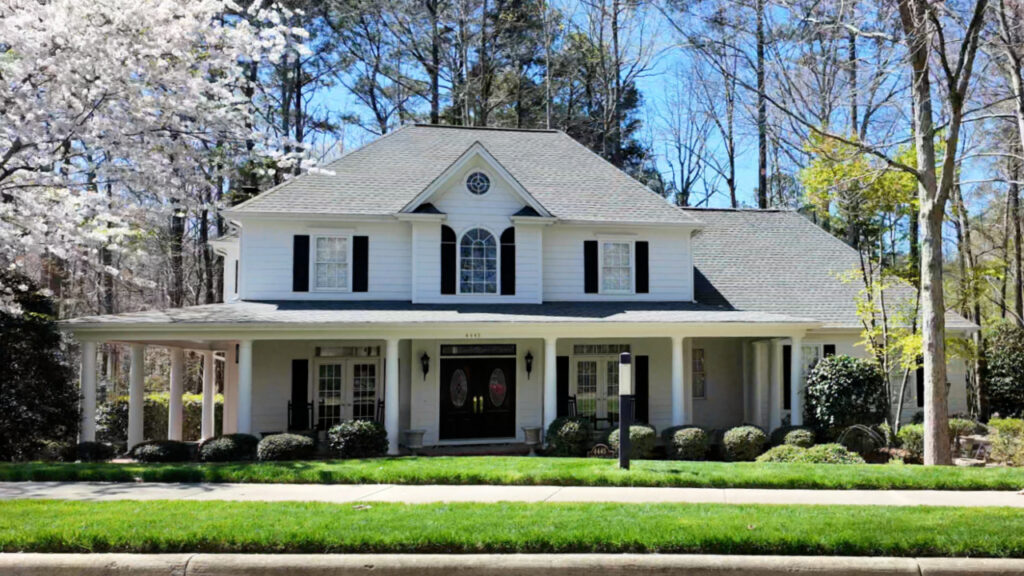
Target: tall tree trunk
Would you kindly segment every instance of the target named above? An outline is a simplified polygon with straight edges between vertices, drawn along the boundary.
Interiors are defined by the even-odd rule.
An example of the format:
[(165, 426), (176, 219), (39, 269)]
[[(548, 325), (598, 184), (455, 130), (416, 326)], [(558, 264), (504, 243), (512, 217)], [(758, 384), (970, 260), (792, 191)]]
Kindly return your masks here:
[[(981, 301), (974, 274), (978, 267), (977, 258), (973, 249), (971, 226), (968, 213), (962, 195), (962, 189), (958, 185), (953, 188), (954, 208), (958, 233), (958, 246), (963, 304), (962, 309), (966, 317), (977, 324), (981, 324)], [(973, 359), (970, 374), (970, 385), (974, 390), (979, 402), (979, 412), (981, 402), (985, 369), (984, 341), (981, 331), (977, 331), (972, 336), (977, 353)]]
[(440, 98), (440, 92), (439, 79), (441, 63), (441, 40), (439, 26), (439, 0), (426, 0), (426, 6), (429, 14), (431, 25), (431, 46), (430, 63), (427, 70), (430, 88), (430, 124), (439, 124)]
[(171, 308), (181, 308), (184, 304), (185, 293), (184, 284), (183, 245), (185, 241), (185, 218), (182, 206), (176, 204), (173, 208), (170, 226), (170, 248), (171, 276), (168, 294)]
[(201, 252), (201, 261), (203, 272), (203, 289), (204, 297), (203, 301), (208, 304), (216, 302), (214, 288), (214, 278), (215, 274), (213, 261), (214, 261), (212, 249), (209, 243), (209, 199), (207, 199), (201, 211), (199, 224), (200, 228), (199, 233), (199, 240)]
[(758, 161), (758, 183), (757, 200), (759, 208), (764, 209), (768, 207), (767, 173), (767, 110), (765, 76), (765, 0), (756, 0), (756, 68), (757, 102)]
[(851, 31), (848, 35), (848, 59), (850, 88), (851, 106), (850, 110), (851, 116), (850, 134), (854, 135), (858, 134), (859, 119), (858, 116), (858, 102), (857, 104), (858, 92), (857, 87), (858, 73), (857, 36), (855, 32)]
[(1013, 285), (1015, 321), (1018, 326), (1024, 326), (1024, 271), (1022, 271), (1022, 235), (1020, 201), (1020, 187), (1018, 183), (1020, 178), (1021, 166), (1020, 161), (1015, 161), (1011, 173), (1012, 181), (1009, 187), (1008, 193), (1010, 197), (1010, 219), (1013, 230), (1013, 250), (1012, 254), (1014, 286)]

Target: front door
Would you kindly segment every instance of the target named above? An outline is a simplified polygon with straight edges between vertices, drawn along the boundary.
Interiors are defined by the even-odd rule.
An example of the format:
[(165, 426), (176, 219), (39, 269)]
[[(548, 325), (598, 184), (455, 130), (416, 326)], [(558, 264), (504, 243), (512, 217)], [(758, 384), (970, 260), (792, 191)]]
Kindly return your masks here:
[(512, 358), (442, 358), (441, 363), (440, 408), (439, 413), (440, 421), (439, 438), (445, 440), (484, 438), (506, 438), (515, 436), (515, 381), (516, 359)]
[(376, 415), (376, 406), (379, 392), (378, 381), (378, 360), (349, 359), (335, 360), (322, 360), (317, 363), (316, 380), (316, 407), (317, 429), (326, 430), (346, 419), (373, 420)]

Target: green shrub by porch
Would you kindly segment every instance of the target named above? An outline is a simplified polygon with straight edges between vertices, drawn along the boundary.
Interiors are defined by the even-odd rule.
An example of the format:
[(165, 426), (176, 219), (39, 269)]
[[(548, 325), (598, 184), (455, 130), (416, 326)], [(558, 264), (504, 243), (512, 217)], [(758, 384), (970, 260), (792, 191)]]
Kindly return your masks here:
[(378, 422), (367, 420), (347, 420), (331, 428), (328, 433), (330, 448), (342, 458), (370, 458), (384, 456), (387, 452), (389, 444), (385, 427)]
[[(109, 443), (122, 442), (127, 438), (128, 418), (128, 396), (120, 396), (99, 406), (97, 413), (97, 440)], [(150, 440), (167, 440), (168, 427), (169, 393), (152, 393), (145, 396), (143, 416), (144, 425), (143, 438)], [(196, 441), (201, 438), (202, 394), (182, 394), (183, 411), (182, 438), (186, 441)], [(223, 395), (217, 394), (214, 398), (215, 419), (214, 434), (222, 429), (223, 405)]]
[(1024, 329), (1009, 322), (1004, 322), (994, 327), (985, 339), (987, 364), (985, 383), (989, 414), (997, 414), (1003, 417), (1024, 417)]
[(74, 459), (80, 462), (105, 462), (111, 460), (114, 456), (115, 451), (113, 447), (107, 444), (96, 442), (81, 442), (74, 448)]
[(769, 437), (769, 442), (771, 446), (776, 446), (788, 444), (807, 448), (814, 445), (816, 437), (812, 428), (801, 426), (782, 426), (772, 431)]
[(1024, 419), (1001, 419), (993, 418), (987, 423), (994, 432), (992, 436), (991, 455), (994, 461), (1016, 466), (1024, 466)]
[(283, 461), (309, 459), (315, 455), (315, 443), (312, 438), (303, 435), (286, 433), (270, 435), (260, 440), (257, 449), (257, 457), (259, 461)]
[(842, 355), (823, 358), (817, 363), (808, 376), (805, 391), (805, 424), (822, 432), (827, 439), (835, 439), (842, 430), (856, 424), (875, 425), (886, 419), (888, 406), (885, 389), (884, 379), (876, 364), (869, 361)]
[(675, 431), (665, 446), (666, 453), (670, 459), (679, 460), (689, 460), (693, 461), (705, 459), (709, 448), (709, 435), (701, 428), (692, 426), (682, 428)]
[(794, 445), (784, 444), (773, 448), (758, 457), (756, 462), (796, 463), (819, 464), (864, 464), (864, 460), (858, 454), (851, 452), (839, 444), (823, 444), (805, 448)]
[(756, 458), (756, 462), (769, 463), (788, 463), (797, 462), (807, 449), (797, 446), (788, 444), (780, 444), (771, 448)]
[(923, 457), (924, 445), (924, 428), (922, 424), (908, 424), (900, 428), (897, 437), (901, 448), (907, 451), (913, 460), (919, 461)]
[(549, 425), (545, 438), (547, 446), (546, 454), (552, 456), (585, 456), (592, 442), (593, 432), (593, 426), (589, 418), (579, 416), (575, 417), (558, 417)]
[(723, 437), (723, 449), (726, 460), (735, 462), (744, 461), (752, 461), (761, 454), (767, 441), (766, 433), (754, 426), (740, 426), (728, 430)]
[[(632, 459), (642, 459), (649, 458), (653, 452), (657, 437), (656, 430), (652, 427), (648, 425), (638, 424), (630, 425), (629, 431), (630, 437), (630, 452), (629, 457)], [(617, 427), (609, 433), (608, 440), (609, 445), (615, 452), (619, 452), (619, 429)]]
[(190, 446), (183, 442), (167, 440), (152, 440), (138, 444), (129, 450), (129, 456), (140, 462), (151, 463), (167, 463), (186, 462), (192, 460), (192, 450)]
[(199, 460), (205, 462), (217, 462), (250, 461), (255, 460), (259, 439), (249, 434), (229, 434), (208, 439), (202, 442), (198, 451)]

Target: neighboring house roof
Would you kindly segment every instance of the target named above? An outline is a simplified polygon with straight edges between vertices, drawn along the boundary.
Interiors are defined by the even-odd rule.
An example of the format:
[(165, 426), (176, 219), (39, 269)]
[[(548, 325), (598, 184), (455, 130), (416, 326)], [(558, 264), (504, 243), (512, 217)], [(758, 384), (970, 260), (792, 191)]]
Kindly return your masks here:
[(544, 209), (559, 219), (572, 221), (700, 224), (696, 218), (675, 208), (658, 195), (560, 131), (454, 127), (435, 125), (410, 125), (402, 128), (349, 153), (316, 171), (294, 178), (227, 211), (234, 214), (258, 213), (360, 215), (385, 215), (398, 213), (432, 184), (437, 178), (476, 144), (483, 146)]
[(154, 325), (165, 327), (171, 325), (204, 326), (246, 324), (253, 325), (266, 324), (297, 325), (457, 323), (474, 322), (562, 323), (577, 322), (702, 323), (814, 324), (813, 320), (770, 313), (725, 310), (718, 307), (689, 303), (560, 302), (540, 304), (414, 304), (396, 301), (245, 301), (241, 302), (76, 318), (63, 322), (72, 329)]
[[(733, 309), (810, 317), (822, 322), (825, 328), (861, 328), (856, 303), (863, 282), (845, 282), (838, 276), (861, 268), (858, 252), (797, 212), (778, 210), (687, 209), (681, 210), (705, 222), (705, 226), (694, 238), (694, 256), (696, 299), (703, 304), (729, 307)], [(946, 313), (947, 328), (963, 330), (975, 329), (975, 325), (954, 313)], [(900, 284), (888, 289), (887, 294), (906, 301), (915, 297), (911, 286)]]

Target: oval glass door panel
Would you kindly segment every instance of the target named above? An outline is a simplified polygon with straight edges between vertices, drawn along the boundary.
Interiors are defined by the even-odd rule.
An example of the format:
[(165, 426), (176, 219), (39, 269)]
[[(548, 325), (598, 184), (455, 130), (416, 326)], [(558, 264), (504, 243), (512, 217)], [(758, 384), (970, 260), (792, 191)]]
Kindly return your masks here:
[(498, 368), (493, 371), (490, 377), (489, 384), (489, 394), (492, 405), (498, 407), (502, 406), (505, 401), (507, 393), (507, 389), (505, 373), (502, 369)]
[(450, 385), (450, 396), (451, 402), (454, 407), (462, 407), (466, 402), (468, 394), (468, 381), (465, 373), (462, 369), (458, 369), (453, 373)]

